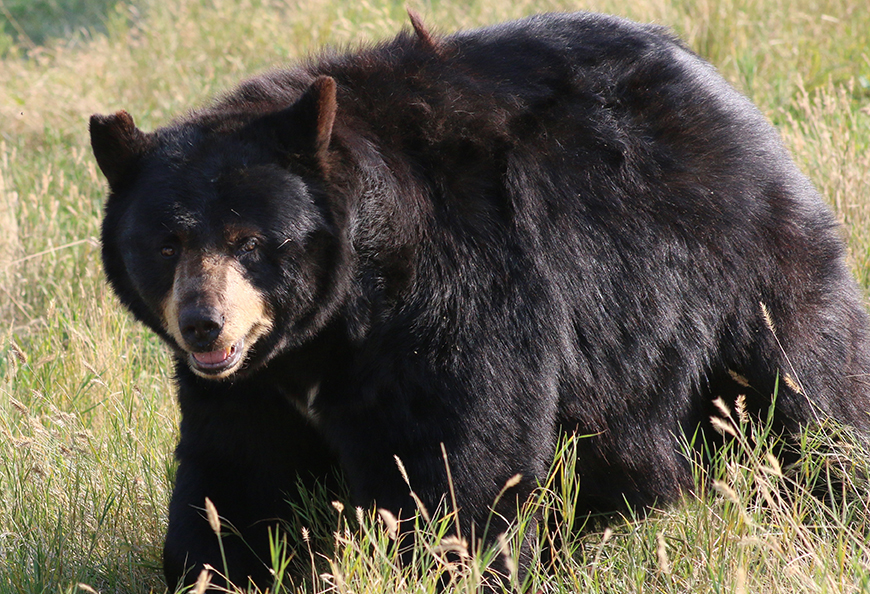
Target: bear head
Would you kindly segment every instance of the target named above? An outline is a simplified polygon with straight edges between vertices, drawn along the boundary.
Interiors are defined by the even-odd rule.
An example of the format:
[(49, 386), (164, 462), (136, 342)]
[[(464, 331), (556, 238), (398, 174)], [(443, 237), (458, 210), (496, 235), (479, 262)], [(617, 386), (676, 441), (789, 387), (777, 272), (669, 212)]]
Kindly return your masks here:
[(228, 103), (147, 134), (138, 129), (127, 112), (91, 116), (90, 127), (93, 152), (110, 186), (102, 232), (102, 255), (107, 277), (123, 304), (171, 345), (195, 374), (210, 379), (233, 378), (258, 368), (280, 352), (301, 345), (328, 322), (342, 298), (347, 269), (341, 217), (329, 198), (328, 153), (336, 111), (336, 86), (332, 77), (319, 77), (287, 107), (231, 109)]

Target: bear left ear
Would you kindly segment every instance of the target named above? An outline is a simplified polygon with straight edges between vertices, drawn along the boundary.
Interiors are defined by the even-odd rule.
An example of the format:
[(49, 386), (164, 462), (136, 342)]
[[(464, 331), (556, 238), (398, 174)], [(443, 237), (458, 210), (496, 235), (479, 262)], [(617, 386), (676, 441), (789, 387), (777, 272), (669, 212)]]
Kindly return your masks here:
[(319, 159), (325, 158), (331, 140), (333, 127), (337, 109), (336, 90), (336, 84), (334, 79), (328, 76), (321, 76), (314, 81), (300, 101), (312, 104), (304, 106), (309, 112), (316, 125), (313, 136), (315, 153)]
[(278, 112), (267, 115), (258, 122), (276, 141), (280, 149), (295, 157), (312, 158), (318, 166), (324, 167), (331, 139), (337, 108), (335, 80), (328, 76), (319, 76), (293, 105)]
[(89, 126), (92, 148), (98, 164), (106, 178), (112, 190), (117, 190), (124, 180), (130, 173), (133, 166), (139, 158), (146, 150), (149, 144), (148, 136), (136, 127), (132, 118), (126, 111), (119, 111), (110, 116), (96, 115), (91, 116)]

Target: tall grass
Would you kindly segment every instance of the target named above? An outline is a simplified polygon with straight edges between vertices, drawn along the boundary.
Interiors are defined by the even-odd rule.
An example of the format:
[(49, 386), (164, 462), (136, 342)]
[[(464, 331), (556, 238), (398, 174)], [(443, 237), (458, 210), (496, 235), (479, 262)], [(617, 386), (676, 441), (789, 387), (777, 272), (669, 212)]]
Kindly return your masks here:
[(68, 41), (76, 39), (89, 28), (100, 28), (106, 9), (115, 4), (114, 0), (1, 0), (0, 5), (0, 57), (8, 52), (17, 53), (16, 45), (20, 44), (27, 48), (33, 48), (50, 38), (65, 37)]
[[(89, 15), (85, 31), (45, 22), (40, 46), (9, 33), (0, 67), (0, 592), (74, 592), (81, 586), (104, 592), (161, 592), (160, 549), (171, 482), (177, 421), (167, 355), (155, 338), (124, 314), (102, 279), (97, 242), (104, 189), (87, 145), (86, 120), (91, 113), (128, 109), (145, 129), (155, 127), (257, 72), (303, 57), (324, 44), (347, 46), (392, 35), (406, 24), (405, 2), (382, 0), (180, 0), (110, 4), (83, 0), (80, 6), (100, 8), (99, 18)], [(549, 543), (549, 562), (532, 570), (530, 587), (548, 592), (870, 592), (870, 516), (868, 452), (849, 441), (808, 435), (802, 465), (789, 471), (778, 469), (767, 455), (773, 445), (755, 438), (763, 429), (732, 414), (725, 423), (739, 436), (708, 471), (699, 468), (699, 493), (678, 506), (653, 513), (648, 519), (625, 517), (567, 532), (572, 496), (570, 441), (553, 469), (563, 479), (542, 490), (531, 511), (562, 518), (552, 530), (539, 522), (533, 551)], [(870, 15), (864, 0), (594, 0), (581, 4), (560, 0), (520, 0), (516, 2), (432, 0), (410, 3), (437, 32), (477, 26), (545, 10), (595, 9), (668, 25), (747, 93), (778, 126), (802, 169), (813, 179), (843, 221), (854, 271), (865, 289), (870, 283)], [(475, 542), (446, 541), (444, 520), (420, 518), (419, 566), (399, 565), (386, 516), (333, 503), (323, 493), (307, 498), (293, 531), (307, 530), (312, 550), (300, 553), (312, 576), (288, 587), (313, 592), (435, 592), (444, 578), (452, 591), (472, 592), (486, 576), (485, 560), (505, 554), (499, 547), (476, 557), (462, 556)], [(819, 499), (806, 493), (807, 475), (836, 475), (834, 491)], [(26, 23), (25, 3), (3, 0)]]

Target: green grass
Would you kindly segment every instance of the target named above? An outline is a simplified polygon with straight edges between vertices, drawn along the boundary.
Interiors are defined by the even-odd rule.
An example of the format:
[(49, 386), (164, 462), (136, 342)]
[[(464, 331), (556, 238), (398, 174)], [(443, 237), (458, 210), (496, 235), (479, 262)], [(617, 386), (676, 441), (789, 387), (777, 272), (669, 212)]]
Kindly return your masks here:
[(10, 53), (16, 56), (19, 52), (17, 45), (32, 49), (50, 39), (63, 38), (66, 43), (75, 42), (87, 37), (94, 31), (105, 32), (105, 23), (112, 8), (117, 4), (117, 0), (0, 0), (0, 56)]
[[(41, 2), (4, 0), (2, 5), (27, 36), (4, 20), (0, 64), (0, 593), (75, 592), (81, 583), (101, 592), (161, 592), (160, 550), (173, 469), (172, 455), (178, 423), (167, 354), (156, 339), (123, 312), (101, 277), (98, 240), (104, 185), (90, 154), (86, 127), (89, 114), (125, 108), (148, 130), (231, 86), (239, 79), (304, 56), (325, 44), (346, 46), (391, 35), (406, 24), (405, 2), (345, 0), (176, 0), (117, 4), (100, 0)], [(713, 489), (644, 520), (628, 517), (562, 535), (554, 547), (551, 571), (536, 565), (531, 585), (546, 592), (726, 592), (731, 593), (870, 592), (870, 454), (864, 449), (820, 435), (808, 436), (802, 466), (783, 477), (766, 455), (772, 445), (754, 438), (763, 428), (733, 420), (741, 437), (710, 470)], [(670, 25), (756, 102), (781, 131), (801, 168), (813, 179), (843, 221), (853, 269), (865, 289), (870, 284), (870, 16), (865, 0), (593, 0), (581, 5), (560, 0), (435, 0), (411, 3), (435, 31), (487, 24), (543, 10), (593, 9)], [(312, 545), (335, 545), (327, 559), (312, 552), (311, 577), (300, 585), (306, 592), (436, 592), (435, 555), (460, 543), (443, 542), (444, 520), (420, 521), (420, 567), (399, 567), (384, 519), (374, 511), (335, 507), (322, 493), (313, 496), (293, 529), (308, 528)], [(483, 574), (481, 554), (469, 563), (447, 566), (453, 591), (474, 592)], [(836, 474), (838, 491), (825, 506), (805, 492), (806, 475)], [(572, 510), (570, 480), (554, 491), (543, 491), (537, 504), (544, 515)], [(554, 471), (570, 477), (570, 444)], [(554, 537), (541, 529), (541, 543)]]

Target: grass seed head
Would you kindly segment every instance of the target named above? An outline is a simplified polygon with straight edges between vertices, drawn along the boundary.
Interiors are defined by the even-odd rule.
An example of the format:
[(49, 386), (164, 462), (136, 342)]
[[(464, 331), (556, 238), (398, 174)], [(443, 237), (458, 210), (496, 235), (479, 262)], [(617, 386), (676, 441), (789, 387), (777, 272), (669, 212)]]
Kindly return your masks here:
[(731, 411), (727, 405), (721, 397), (717, 397), (713, 402), (714, 406), (722, 413), (723, 417), (727, 419), (731, 417)]
[(512, 580), (515, 580), (518, 574), (517, 567), (511, 552), (507, 537), (505, 533), (500, 533), (497, 538), (504, 564), (507, 571)]
[(205, 508), (209, 524), (214, 533), (219, 536), (221, 529), (221, 522), (215, 506), (207, 496), (205, 499)]
[(503, 491), (506, 491), (519, 484), (522, 479), (523, 475), (518, 473), (509, 478), (506, 482), (503, 488)]
[(776, 476), (781, 478), (784, 476), (781, 467), (779, 460), (771, 453), (767, 452), (765, 456), (766, 460), (770, 467), (763, 467), (765, 471)]
[(729, 369), (728, 371), (729, 375), (736, 383), (742, 387), (747, 388), (751, 386), (747, 378), (733, 370)]
[(395, 515), (387, 509), (379, 508), (377, 511), (387, 530), (387, 534), (391, 540), (395, 540), (398, 538), (399, 530), (399, 522)]
[(747, 424), (749, 421), (749, 416), (747, 410), (746, 402), (746, 398), (745, 394), (739, 394), (736, 400), (735, 406), (738, 417), (739, 422), (742, 424)]
[(710, 416), (710, 422), (712, 426), (716, 431), (722, 435), (729, 435), (736, 438), (737, 434), (731, 424), (726, 420), (716, 416)]
[(671, 573), (671, 569), (668, 555), (666, 542), (663, 533), (659, 532), (656, 536), (656, 552), (659, 568), (662, 574), (668, 575)]
[(764, 302), (759, 302), (761, 309), (763, 318), (768, 329), (775, 335), (777, 334), (776, 327), (769, 309)]
[(192, 590), (192, 594), (203, 594), (206, 590), (210, 584), (211, 574), (209, 570), (204, 568), (201, 571)]
[(735, 504), (739, 505), (740, 501), (739, 497), (736, 491), (724, 482), (718, 480), (713, 482), (713, 486), (715, 490), (721, 494), (728, 500)]
[(409, 479), (408, 474), (400, 458), (396, 455), (394, 455), (394, 459), (401, 475), (406, 484), (410, 487), (410, 483)]
[(442, 539), (439, 544), (433, 548), (433, 553), (437, 556), (442, 557), (449, 553), (453, 553), (464, 559), (470, 558), (467, 540), (454, 535), (450, 535)]
[(783, 379), (787, 386), (792, 390), (798, 394), (803, 394), (803, 391), (800, 385), (792, 376), (788, 374), (784, 374)]

